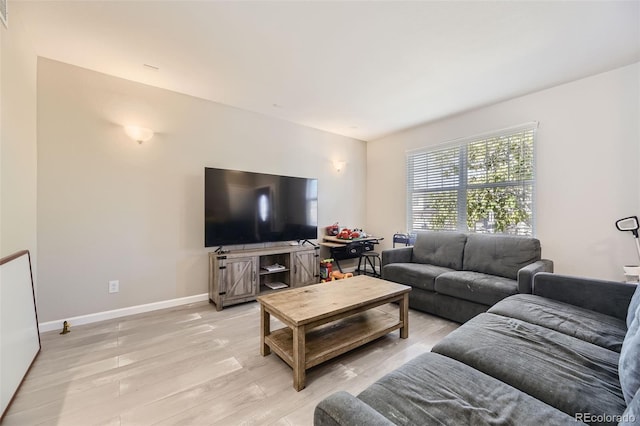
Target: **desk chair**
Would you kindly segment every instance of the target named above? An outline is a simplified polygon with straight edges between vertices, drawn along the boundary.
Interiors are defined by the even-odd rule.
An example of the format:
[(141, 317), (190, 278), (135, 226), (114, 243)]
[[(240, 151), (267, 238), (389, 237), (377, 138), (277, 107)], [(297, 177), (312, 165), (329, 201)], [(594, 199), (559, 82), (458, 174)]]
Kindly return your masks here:
[[(365, 246), (363, 246), (363, 250), (359, 257), (358, 266), (357, 270), (358, 274), (362, 274), (367, 275), (367, 269), (366, 267), (368, 263), (372, 270), (372, 276), (377, 278), (381, 277), (381, 258), (379, 253), (375, 251), (367, 251)], [(380, 238), (373, 244), (377, 244), (385, 238)], [(380, 271), (380, 272), (377, 272), (376, 267), (376, 262)], [(364, 269), (361, 269), (361, 266), (364, 266)]]
[(403, 233), (397, 233), (393, 235), (393, 248), (395, 248), (397, 243), (398, 244), (404, 244), (405, 246), (409, 246), (414, 244), (416, 236), (415, 234)]

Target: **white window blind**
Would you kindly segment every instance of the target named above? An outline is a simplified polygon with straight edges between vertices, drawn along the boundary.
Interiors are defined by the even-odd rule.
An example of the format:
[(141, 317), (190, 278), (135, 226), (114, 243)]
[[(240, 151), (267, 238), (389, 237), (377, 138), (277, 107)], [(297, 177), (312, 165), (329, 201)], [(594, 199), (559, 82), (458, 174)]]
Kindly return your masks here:
[(422, 230), (458, 230), (466, 232), (499, 233), (526, 235), (534, 235), (535, 154), (534, 154), (536, 123), (527, 124), (488, 134), (456, 141), (433, 148), (427, 148), (409, 152), (407, 156), (407, 175), (408, 229), (413, 231)]
[(5, 28), (8, 28), (8, 0), (0, 0), (0, 21), (4, 24)]

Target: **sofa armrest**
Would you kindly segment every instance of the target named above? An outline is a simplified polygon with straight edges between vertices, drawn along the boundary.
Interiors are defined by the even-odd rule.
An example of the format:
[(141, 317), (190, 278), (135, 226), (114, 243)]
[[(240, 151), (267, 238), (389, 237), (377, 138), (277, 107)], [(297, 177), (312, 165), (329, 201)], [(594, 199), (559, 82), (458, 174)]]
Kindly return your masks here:
[(383, 250), (381, 254), (382, 255), (381, 260), (382, 267), (388, 264), (393, 263), (407, 263), (411, 262), (413, 247), (403, 247), (397, 248)]
[(541, 272), (553, 272), (553, 261), (546, 259), (542, 259), (520, 269), (517, 274), (518, 288), (518, 292), (522, 294), (532, 294), (533, 277), (536, 273)]
[(321, 401), (316, 407), (314, 413), (314, 426), (359, 426), (363, 425), (372, 426), (393, 426), (391, 422), (367, 404), (346, 392), (342, 391), (333, 394)]
[(600, 280), (573, 276), (544, 273), (535, 274), (533, 281), (533, 294), (581, 307), (624, 320), (626, 319), (628, 307), (632, 296), (637, 286), (621, 282)]

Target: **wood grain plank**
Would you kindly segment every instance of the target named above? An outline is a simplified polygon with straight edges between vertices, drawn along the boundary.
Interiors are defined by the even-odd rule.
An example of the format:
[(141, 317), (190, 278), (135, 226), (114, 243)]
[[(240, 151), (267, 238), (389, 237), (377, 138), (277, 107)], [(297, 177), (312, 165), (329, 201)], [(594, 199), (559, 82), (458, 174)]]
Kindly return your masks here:
[[(25, 383), (3, 419), (3, 425), (49, 424), (54, 425), (88, 425), (201, 424), (216, 425), (256, 424), (301, 425), (312, 423), (314, 407), (321, 399), (338, 390), (358, 393), (383, 375), (415, 356), (428, 350), (449, 332), (456, 328), (457, 324), (413, 310), (408, 311), (412, 329), (410, 339), (400, 339), (392, 335), (385, 336), (306, 371), (306, 389), (300, 393), (293, 390), (291, 368), (275, 356), (263, 357), (257, 349), (260, 345), (260, 309), (257, 303), (237, 305), (218, 312), (206, 302), (71, 328), (73, 332), (62, 337), (58, 332), (43, 333), (41, 354)], [(398, 305), (384, 305), (375, 309), (387, 312), (398, 323)], [(270, 329), (275, 330), (285, 325), (271, 316)], [(118, 364), (107, 367), (102, 361), (118, 358)]]
[(360, 275), (346, 280), (340, 280), (329, 283), (319, 284), (293, 289), (258, 297), (257, 300), (268, 309), (271, 313), (290, 325), (301, 325), (316, 322), (329, 317), (336, 318), (339, 314), (348, 312), (352, 314), (360, 306), (364, 307), (382, 303), (395, 297), (399, 298), (410, 291), (411, 287), (367, 276)]
[[(398, 322), (395, 316), (380, 310), (374, 309), (313, 329), (306, 334), (306, 368), (310, 368), (327, 360), (378, 338), (396, 329), (400, 328), (402, 324)], [(289, 328), (282, 328), (271, 333), (267, 340), (271, 346), (279, 349), (278, 353), (283, 353), (286, 359), (293, 360), (293, 331)]]

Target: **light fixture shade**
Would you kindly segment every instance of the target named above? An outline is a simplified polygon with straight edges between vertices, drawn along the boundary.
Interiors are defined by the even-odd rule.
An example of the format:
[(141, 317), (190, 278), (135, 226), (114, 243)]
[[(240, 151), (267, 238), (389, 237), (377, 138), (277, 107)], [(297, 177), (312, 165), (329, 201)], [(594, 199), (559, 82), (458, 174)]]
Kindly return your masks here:
[(135, 126), (125, 126), (125, 132), (132, 140), (136, 141), (141, 144), (142, 142), (146, 142), (152, 138), (154, 134), (153, 130), (146, 128)]

